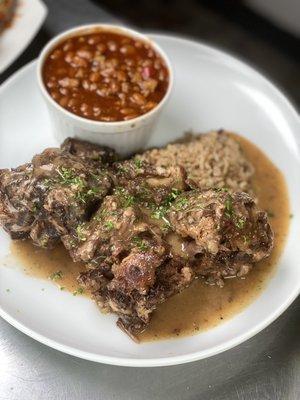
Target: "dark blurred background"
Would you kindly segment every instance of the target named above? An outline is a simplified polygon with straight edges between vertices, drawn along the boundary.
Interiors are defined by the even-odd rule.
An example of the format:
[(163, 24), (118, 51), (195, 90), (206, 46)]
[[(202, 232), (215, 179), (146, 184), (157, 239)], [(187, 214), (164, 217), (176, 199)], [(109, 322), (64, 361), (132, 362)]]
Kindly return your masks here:
[(69, 27), (91, 22), (116, 22), (121, 21), (145, 31), (158, 31), (187, 36), (230, 52), (254, 66), (268, 77), (282, 89), (296, 106), (300, 107), (300, 64), (299, 60), (300, 50), (299, 40), (300, 30), (300, 0), (126, 0), (43, 0), (47, 5), (49, 13), (44, 25), (33, 42), (25, 52), (1, 77), (1, 82), (21, 66), (32, 59), (38, 56), (40, 50), (51, 37)]

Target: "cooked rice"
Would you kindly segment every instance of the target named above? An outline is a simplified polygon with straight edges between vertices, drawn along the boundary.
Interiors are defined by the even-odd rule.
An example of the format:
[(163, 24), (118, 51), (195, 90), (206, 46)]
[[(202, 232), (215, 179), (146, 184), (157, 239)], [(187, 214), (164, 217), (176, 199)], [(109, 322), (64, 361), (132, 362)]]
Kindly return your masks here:
[(251, 179), (254, 172), (254, 168), (251, 163), (247, 160), (238, 142), (231, 137), (226, 131), (213, 131), (206, 134), (196, 135), (188, 134), (183, 141), (167, 145), (167, 147), (150, 149), (137, 157), (152, 164), (162, 166), (179, 165), (185, 168), (189, 178), (198, 188), (205, 189), (214, 187), (219, 188), (227, 188), (236, 191), (244, 191), (252, 195)]

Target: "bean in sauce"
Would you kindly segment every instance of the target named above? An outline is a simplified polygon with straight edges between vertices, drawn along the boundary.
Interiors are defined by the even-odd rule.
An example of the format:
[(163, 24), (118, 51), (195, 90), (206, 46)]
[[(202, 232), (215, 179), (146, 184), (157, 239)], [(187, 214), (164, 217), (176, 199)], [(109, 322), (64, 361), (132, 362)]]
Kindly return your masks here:
[(115, 32), (99, 31), (69, 38), (62, 42), (50, 52), (45, 61), (43, 68), (43, 80), (48, 91), (52, 98), (65, 109), (81, 117), (94, 120), (109, 122), (129, 120), (146, 113), (153, 109), (162, 99), (167, 91), (169, 83), (169, 73), (164, 61), (158, 53), (145, 41), (135, 39)]

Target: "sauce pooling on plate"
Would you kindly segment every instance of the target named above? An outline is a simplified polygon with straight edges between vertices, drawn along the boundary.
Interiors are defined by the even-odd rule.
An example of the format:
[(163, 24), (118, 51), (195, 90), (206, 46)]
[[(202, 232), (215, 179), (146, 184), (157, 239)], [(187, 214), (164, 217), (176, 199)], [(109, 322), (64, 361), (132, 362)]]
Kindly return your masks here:
[[(21, 261), (25, 273), (34, 277), (52, 281), (57, 286), (59, 290), (69, 291), (75, 295), (80, 294), (86, 294), (79, 285), (76, 279), (80, 273), (86, 269), (83, 263), (74, 263), (63, 245), (58, 245), (52, 249), (44, 249), (33, 245), (29, 239), (25, 241), (13, 241), (11, 245), (12, 254)], [(43, 285), (41, 288), (44, 289)]]
[(255, 168), (254, 178), (252, 183), (258, 199), (259, 207), (267, 211), (269, 215), (269, 220), (275, 235), (274, 247), (270, 256), (256, 264), (250, 272), (244, 279), (235, 278), (226, 280), (223, 288), (208, 285), (201, 279), (194, 282), (189, 288), (162, 304), (154, 315), (147, 330), (139, 336), (141, 341), (149, 341), (189, 335), (213, 328), (225, 320), (230, 318), (240, 312), (252, 302), (262, 292), (275, 270), (284, 247), (289, 225), (290, 215), (288, 193), (284, 177), (278, 169), (260, 149), (248, 140), (238, 135), (232, 135), (240, 144), (247, 158)]
[(61, 43), (49, 53), (43, 67), (43, 78), (46, 88), (53, 99), (65, 109), (81, 117), (94, 120), (106, 122), (122, 121), (132, 119), (146, 113), (154, 108), (162, 99), (167, 92), (169, 81), (169, 73), (164, 61), (161, 57), (148, 42), (113, 32), (97, 31), (94, 32), (71, 37)]
[[(247, 158), (253, 165), (255, 169), (253, 184), (261, 208), (266, 210), (269, 214), (270, 222), (275, 233), (275, 245), (270, 257), (258, 263), (244, 279), (227, 279), (223, 288), (207, 285), (201, 278), (181, 293), (170, 298), (157, 309), (146, 331), (138, 336), (141, 342), (191, 335), (214, 327), (223, 321), (230, 318), (241, 311), (253, 301), (265, 287), (274, 272), (284, 246), (289, 224), (290, 216), (287, 187), (283, 176), (266, 155), (253, 144), (240, 136), (234, 135), (235, 139), (240, 143)], [(61, 245), (53, 250), (43, 250), (32, 245), (29, 241), (12, 243), (12, 252), (22, 263), (27, 273), (34, 276), (44, 278), (52, 278), (57, 285), (76, 294), (82, 294), (75, 277), (85, 269), (84, 265), (77, 263), (73, 263), (66, 250)]]

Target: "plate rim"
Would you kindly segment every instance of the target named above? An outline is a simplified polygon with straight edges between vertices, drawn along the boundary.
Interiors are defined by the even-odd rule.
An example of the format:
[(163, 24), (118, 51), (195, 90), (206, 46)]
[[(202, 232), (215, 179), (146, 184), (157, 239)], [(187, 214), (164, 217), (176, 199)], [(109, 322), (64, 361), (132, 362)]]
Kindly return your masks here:
[[(101, 355), (81, 350), (61, 343), (36, 332), (8, 314), (0, 305), (0, 316), (10, 324), (23, 333), (41, 343), (64, 353), (90, 361), (112, 365), (132, 367), (153, 367), (177, 365), (191, 362), (207, 358), (228, 350), (240, 344), (254, 336), (268, 326), (282, 314), (298, 296), (300, 292), (300, 279), (298, 284), (283, 303), (277, 309), (261, 322), (255, 325), (245, 333), (238, 336), (221, 344), (208, 349), (176, 356), (172, 356), (159, 358), (152, 358), (118, 357)], [(220, 56), (235, 63), (241, 68), (245, 68), (251, 73), (257, 76), (267, 84), (285, 104), (293, 115), (296, 123), (300, 126), (300, 119), (295, 107), (280, 89), (270, 80), (251, 66), (237, 57), (215, 47), (197, 41), (174, 35), (158, 34), (156, 33), (152, 34), (146, 33), (155, 39), (161, 39), (184, 42), (183, 44), (210, 52), (214, 56)], [(37, 62), (36, 58), (11, 75), (0, 87), (0, 96), (16, 79), (20, 79), (30, 68), (34, 68)], [(297, 152), (297, 161), (299, 162), (300, 158), (299, 153), (299, 143), (298, 141)]]

